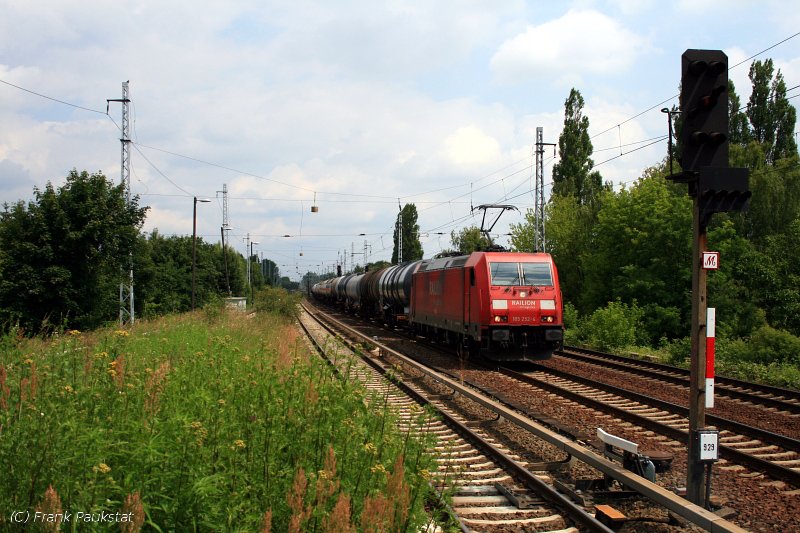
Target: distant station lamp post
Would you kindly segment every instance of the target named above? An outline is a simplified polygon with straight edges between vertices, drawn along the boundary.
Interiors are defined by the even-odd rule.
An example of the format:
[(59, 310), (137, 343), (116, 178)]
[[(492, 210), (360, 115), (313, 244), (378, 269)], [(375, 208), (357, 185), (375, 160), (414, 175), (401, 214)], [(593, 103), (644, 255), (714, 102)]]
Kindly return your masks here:
[(195, 281), (196, 277), (195, 273), (196, 269), (196, 236), (197, 202), (206, 203), (212, 201), (209, 199), (193, 197), (193, 224), (192, 269), (191, 305), (192, 312), (195, 310)]

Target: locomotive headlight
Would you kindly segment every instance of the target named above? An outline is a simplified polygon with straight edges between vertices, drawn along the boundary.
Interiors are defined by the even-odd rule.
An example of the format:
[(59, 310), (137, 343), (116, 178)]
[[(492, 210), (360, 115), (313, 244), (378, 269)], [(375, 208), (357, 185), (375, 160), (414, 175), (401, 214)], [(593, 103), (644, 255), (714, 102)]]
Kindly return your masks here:
[(507, 316), (495, 315), (494, 318), (494, 322), (497, 323), (504, 322), (508, 322), (508, 318)]
[(554, 321), (554, 317), (552, 316), (543, 316), (542, 315), (541, 320), (543, 323), (553, 323)]

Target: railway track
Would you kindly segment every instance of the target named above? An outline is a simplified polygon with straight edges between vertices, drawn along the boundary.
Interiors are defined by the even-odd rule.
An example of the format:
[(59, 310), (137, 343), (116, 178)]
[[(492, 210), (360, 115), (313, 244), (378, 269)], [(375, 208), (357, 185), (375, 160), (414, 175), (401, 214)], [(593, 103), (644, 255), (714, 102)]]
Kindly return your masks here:
[[(556, 352), (556, 356), (618, 370), (667, 383), (688, 387), (689, 370), (661, 363), (637, 359), (575, 347), (565, 347), (560, 351)], [(715, 394), (750, 404), (762, 405), (789, 414), (800, 414), (800, 391), (753, 383), (722, 376), (715, 376)]]
[[(421, 371), (428, 376), (437, 375), (436, 380), (460, 395), (496, 412), (498, 417), (511, 422), (539, 437), (546, 439), (549, 443), (620, 481), (624, 486), (633, 488), (662, 505), (666, 505), (676, 513), (685, 516), (691, 516), (690, 520), (708, 529), (736, 531), (735, 526), (696, 506), (690, 504), (668, 491), (654, 485), (622, 469), (605, 458), (552, 430), (545, 428), (528, 417), (519, 414), (520, 406), (511, 402), (503, 405), (497, 401), (498, 397), (497, 391), (491, 390), (486, 393), (476, 392), (469, 384), (479, 387), (461, 374), (459, 386), (451, 371), (449, 376), (434, 369), (426, 368)], [(448, 429), (461, 424), (459, 431), (460, 438), (472, 442), (478, 442), (478, 452), (493, 474), (507, 476), (517, 480), (522, 474), (518, 471), (513, 475), (506, 470), (510, 465), (525, 472), (525, 466), (512, 456), (506, 459), (497, 459), (491, 450), (488, 454), (486, 449), (499, 448), (492, 437), (476, 435), (472, 427), (475, 423), (451, 412), (436, 397), (425, 396), (416, 385), (410, 385), (413, 394), (423, 396), (422, 400), (441, 407)], [(498, 508), (496, 512), (504, 512), (515, 505), (504, 492), (509, 492), (498, 486), (482, 485), (480, 489), (458, 490), (454, 505), (470, 504), (467, 514), (481, 514), (481, 518), (471, 520), (486, 520), (487, 516), (481, 508), (494, 506)], [(492, 381), (500, 376), (507, 381), (513, 378), (500, 372), (491, 372), (483, 370), (485, 380)], [(506, 531), (509, 526), (495, 523), (494, 527), (480, 521), (480, 527), (498, 528)], [(565, 498), (551, 487), (547, 492), (555, 492), (557, 499)], [(539, 495), (534, 497), (534, 501), (550, 498)], [(469, 437), (461, 436), (462, 431), (468, 432), (474, 435)], [(491, 494), (473, 494), (477, 491), (490, 491)], [(412, 378), (414, 383), (419, 383), (420, 377)], [(480, 500), (485, 505), (472, 506)], [(548, 477), (547, 473), (539, 473), (540, 477)], [(468, 464), (470, 460), (464, 457), (463, 462)], [(489, 520), (499, 520), (497, 515)], [(381, 353), (389, 348), (381, 347)], [(375, 359), (371, 358), (371, 363), (375, 365)], [(540, 479), (534, 474), (533, 479)], [(525, 490), (532, 490), (529, 485)], [(395, 360), (394, 354), (389, 358)]]
[[(515, 530), (557, 531), (561, 533), (576, 533), (580, 531), (611, 531), (582, 508), (560, 494), (547, 483), (549, 475), (546, 471), (532, 472), (525, 469), (523, 461), (489, 436), (467, 426), (467, 421), (449, 410), (417, 385), (386, 379), (387, 365), (376, 358), (356, 359), (353, 350), (335, 339), (335, 334), (314, 315), (306, 309), (299, 318), (301, 326), (332, 365), (343, 368), (347, 364), (347, 372), (388, 402), (397, 413), (401, 430), (422, 431), (435, 437), (438, 472), (432, 474), (431, 482), (440, 494), (446, 492), (452, 495), (452, 511), (463, 531), (484, 531), (489, 532)], [(422, 404), (429, 406), (424, 419), (420, 421)], [(336, 346), (332, 355), (329, 348), (332, 344)]]
[[(520, 381), (636, 425), (647, 430), (663, 435), (683, 445), (688, 441), (688, 408), (680, 405), (614, 386), (596, 380), (549, 368), (543, 369), (539, 372), (519, 372), (506, 367), (496, 371), (509, 378)], [(707, 413), (706, 422), (713, 428), (720, 429), (720, 454), (722, 461), (718, 468), (735, 468), (740, 465), (789, 484), (795, 488), (800, 488), (800, 440)], [(613, 361), (617, 369), (623, 371), (630, 367), (613, 356), (601, 358), (597, 351), (593, 361)], [(482, 377), (484, 383), (496, 384), (498, 379), (488, 374)], [(500, 396), (487, 384), (483, 390), (496, 397)], [(503, 400), (509, 405), (524, 411), (515, 401)], [(639, 375), (640, 368), (634, 365), (634, 374)], [(482, 387), (480, 382), (470, 382), (474, 387)], [(496, 370), (486, 367), (488, 373)], [(562, 427), (556, 427), (556, 431), (563, 431)], [(667, 372), (675, 368), (667, 367)], [(551, 417), (545, 417), (551, 423)]]
[[(504, 374), (547, 391), (580, 403), (673, 439), (685, 443), (688, 439), (688, 408), (582, 377), (551, 369), (527, 372), (503, 369)], [(707, 414), (706, 422), (720, 430), (720, 455), (724, 460), (718, 467), (723, 468), (730, 467), (731, 463), (745, 466), (790, 484), (794, 487), (800, 487), (800, 441), (785, 436), (751, 427), (733, 421)]]

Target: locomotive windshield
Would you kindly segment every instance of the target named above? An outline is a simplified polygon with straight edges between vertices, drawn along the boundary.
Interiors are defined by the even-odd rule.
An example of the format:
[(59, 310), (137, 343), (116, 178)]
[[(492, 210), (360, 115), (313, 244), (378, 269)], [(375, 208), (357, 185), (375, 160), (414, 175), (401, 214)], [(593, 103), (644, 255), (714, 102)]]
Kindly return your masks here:
[(497, 286), (553, 286), (552, 275), (549, 263), (534, 262), (516, 263), (490, 263), (491, 284)]
[(538, 286), (553, 286), (553, 283), (551, 269), (549, 263), (521, 263), (521, 266), (523, 274), (523, 285)]

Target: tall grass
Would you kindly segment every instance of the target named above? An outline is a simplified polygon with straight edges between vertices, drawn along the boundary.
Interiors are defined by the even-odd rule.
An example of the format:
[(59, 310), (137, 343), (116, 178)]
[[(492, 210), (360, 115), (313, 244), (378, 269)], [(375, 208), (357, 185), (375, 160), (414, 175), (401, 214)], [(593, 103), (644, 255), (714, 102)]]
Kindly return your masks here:
[[(133, 532), (145, 526), (157, 531), (352, 531), (393, 531), (413, 529), (423, 522), (428, 473), (434, 462), (424, 451), (427, 443), (397, 429), (396, 419), (383, 398), (370, 396), (362, 387), (337, 379), (327, 367), (310, 354), (293, 326), (284, 318), (262, 312), (249, 318), (239, 313), (216, 310), (141, 322), (131, 330), (106, 329), (88, 333), (72, 332), (46, 339), (28, 340), (9, 334), (0, 343), (0, 455), (0, 528), (9, 528), (12, 511), (48, 506), (72, 512), (129, 512), (136, 520), (112, 527)], [(64, 531), (76, 527), (74, 522), (59, 524)]]

